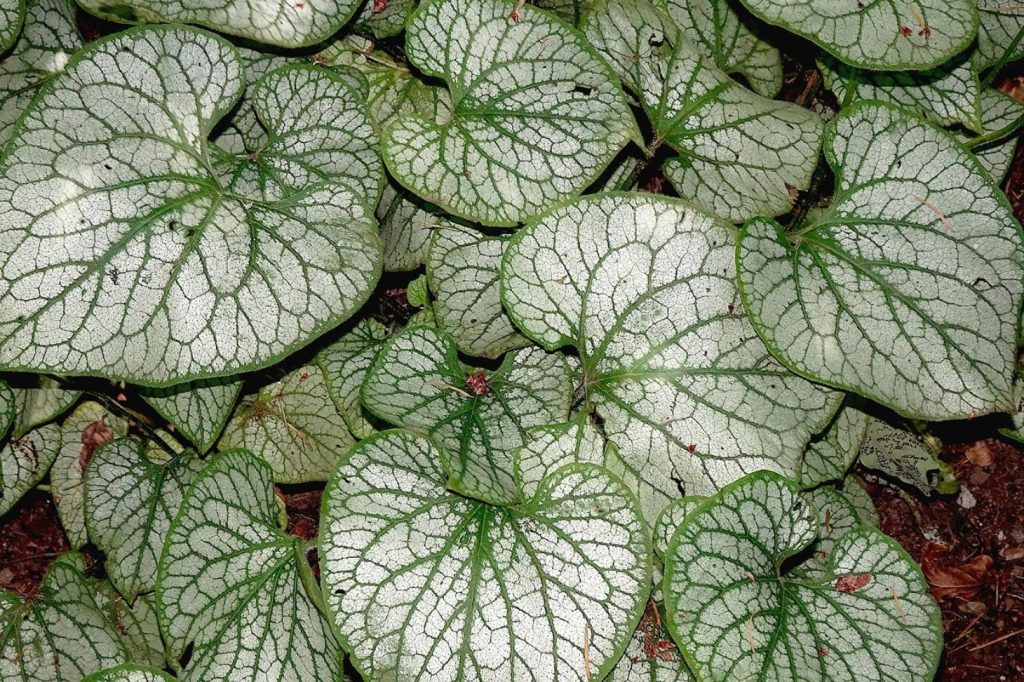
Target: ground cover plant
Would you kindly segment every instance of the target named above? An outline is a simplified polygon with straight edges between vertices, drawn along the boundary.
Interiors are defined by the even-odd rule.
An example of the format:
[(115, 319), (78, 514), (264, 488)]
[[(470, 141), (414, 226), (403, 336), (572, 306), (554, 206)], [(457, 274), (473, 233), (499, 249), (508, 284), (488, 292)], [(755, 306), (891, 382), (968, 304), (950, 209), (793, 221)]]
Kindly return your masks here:
[[(763, 0), (266, 0), (0, 0), (0, 517), (48, 495), (64, 534), (38, 583), (0, 591), (0, 678), (15, 680), (453, 680), (828, 680), (929, 681), (938, 673), (944, 641), (935, 581), (881, 525), (866, 483), (889, 479), (908, 497), (956, 494), (959, 472), (938, 457), (944, 424), (990, 419), (1007, 439), (1024, 440), (1018, 360), (1024, 275), (1024, 233), (1000, 185), (1012, 164), (1024, 104), (992, 86), (1024, 53), (1024, 7), (987, 0), (835, 2)], [(781, 97), (791, 51), (810, 63), (802, 93)]]

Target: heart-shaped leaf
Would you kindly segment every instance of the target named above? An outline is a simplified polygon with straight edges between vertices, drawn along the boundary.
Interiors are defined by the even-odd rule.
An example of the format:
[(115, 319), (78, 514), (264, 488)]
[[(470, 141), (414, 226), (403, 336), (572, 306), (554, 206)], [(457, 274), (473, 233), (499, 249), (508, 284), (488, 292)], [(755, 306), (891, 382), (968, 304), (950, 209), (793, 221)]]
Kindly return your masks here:
[(24, 0), (0, 0), (0, 52), (7, 50), (17, 39), (21, 31), (26, 12)]
[(500, 264), (509, 237), (502, 235), (489, 236), (476, 229), (445, 221), (434, 231), (427, 260), (428, 283), (434, 296), (433, 310), (439, 325), (453, 336), (460, 351), (472, 356), (496, 358), (511, 350), (528, 344), (528, 340), (519, 333), (503, 309), (500, 298)]
[(601, 680), (624, 650), (641, 614), (651, 584), (650, 545), (635, 499), (616, 478), (598, 466), (578, 464), (563, 467), (545, 479), (532, 497), (515, 507), (495, 507), (448, 491), (445, 454), (426, 440), (397, 430), (371, 436), (353, 449), (325, 490), (320, 542), (321, 568), (329, 609), (357, 668), (368, 679), (490, 680)]
[[(377, 139), (361, 94), (351, 87), (343, 76), (315, 66), (296, 64), (272, 69), (246, 92), (245, 99), (256, 120), (246, 124), (247, 131), (241, 139), (245, 149), (237, 150), (237, 142), (226, 149), (214, 144), (210, 147), (213, 165), (226, 192), (269, 202), (278, 201), (299, 190), (327, 181), (344, 183), (368, 203), (375, 203), (383, 186), (383, 169), (377, 150)], [(246, 70), (247, 77), (257, 69), (250, 65)], [(266, 64), (268, 60), (264, 59), (255, 64)]]
[(833, 546), (825, 574), (816, 579), (787, 574), (783, 563), (814, 541), (819, 532), (818, 511), (805, 501), (796, 485), (771, 472), (759, 472), (730, 485), (688, 516), (671, 541), (666, 557), (665, 591), (668, 623), (691, 668), (701, 680), (800, 680), (804, 681), (871, 680), (895, 682), (932, 679), (942, 651), (941, 616), (921, 572), (903, 548), (877, 530), (864, 528), (844, 533)]
[(89, 538), (106, 554), (105, 568), (110, 581), (130, 601), (140, 593), (155, 589), (158, 562), (170, 524), (180, 505), (186, 490), (202, 467), (201, 461), (190, 450), (167, 461), (151, 461), (140, 442), (121, 438), (99, 447), (85, 474), (85, 515)]
[(227, 426), (218, 446), (222, 450), (239, 447), (249, 449), (271, 465), (279, 482), (296, 483), (326, 480), (337, 464), (339, 458), (355, 441), (331, 396), (323, 373), (317, 365), (306, 365), (288, 374), (281, 380), (262, 387), (257, 394), (244, 397)]
[(730, 74), (740, 74), (758, 94), (770, 98), (775, 96), (782, 87), (783, 73), (781, 56), (778, 50), (762, 38), (763, 26), (738, 3), (731, 0), (668, 0), (665, 4), (668, 13), (687, 38), (699, 47), (723, 71)]
[[(153, 26), (122, 32), (84, 48), (29, 106), (0, 163), (0, 212), (8, 217), (0, 233), (0, 253), (8, 273), (0, 282), (0, 363), (10, 367), (118, 377), (145, 385), (166, 385), (265, 365), (340, 323), (364, 302), (380, 273), (380, 245), (365, 198), (346, 185), (326, 181), (297, 191), (282, 201), (266, 203), (224, 192), (208, 165), (206, 135), (242, 92), (241, 63), (233, 47), (222, 39), (189, 28)], [(73, 122), (74, 135), (57, 135), (51, 126), (54, 115)]]
[(428, 0), (413, 14), (407, 26), (406, 51), (409, 60), (425, 74), (445, 80), (454, 101), (451, 121), (443, 124), (416, 116), (402, 116), (385, 131), (382, 153), (390, 171), (403, 186), (452, 213), (489, 225), (513, 225), (561, 200), (576, 195), (592, 182), (630, 138), (640, 139), (636, 124), (613, 74), (576, 31), (539, 9), (510, 0)]
[[(75, 22), (74, 5), (66, 0), (28, 0), (23, 30), (10, 54), (0, 60), (0, 148), (6, 143), (13, 131), (13, 125), (36, 93), (41, 84), (64, 68), (72, 53), (83, 44)], [(3, 26), (3, 9), (0, 9), (0, 26)], [(0, 0), (1, 7), (5, 0)]]
[(5, 442), (0, 450), (0, 516), (6, 513), (30, 490), (45, 477), (55, 459), (60, 446), (60, 427), (54, 424), (48, 424), (35, 429), (20, 437), (13, 436)]
[(950, 61), (927, 71), (875, 72), (850, 67), (830, 55), (817, 59), (825, 83), (845, 105), (864, 100), (878, 100), (900, 106), (940, 125), (960, 124), (977, 132), (982, 131), (982, 116), (985, 112), (980, 99), (982, 88), (970, 54), (963, 54)]
[(378, 354), (363, 385), (362, 398), (366, 407), (384, 420), (430, 438), (447, 453), (451, 477), (448, 484), (462, 494), (496, 504), (511, 504), (521, 499), (513, 475), (513, 451), (525, 442), (527, 429), (567, 419), (573, 388), (566, 360), (533, 347), (509, 353), (494, 373), (461, 365), (453, 337), (429, 326), (406, 330), (392, 337)]
[(280, 510), (275, 497), (271, 467), (245, 450), (234, 450), (215, 455), (195, 480), (169, 530), (160, 563), (157, 587), (157, 605), (171, 661), (178, 661), (191, 643), (191, 658), (178, 678), (184, 680), (211, 680), (295, 682), (314, 679), (335, 680), (341, 676), (341, 655), (327, 621), (320, 613), (321, 594), (306, 559), (307, 545), (299, 538), (285, 534), (280, 527)]
[(792, 576), (808, 577), (818, 579), (828, 576), (829, 560), (837, 542), (843, 535), (864, 525), (857, 508), (845, 495), (841, 490), (831, 485), (825, 485), (803, 493), (804, 499), (811, 504), (818, 514), (818, 537), (809, 549), (811, 553), (802, 563), (792, 569)]
[(86, 11), (108, 20), (130, 23), (168, 22), (197, 24), (219, 31), (283, 47), (298, 47), (317, 43), (327, 38), (348, 21), (360, 4), (360, 0), (326, 0), (315, 2), (298, 2), (288, 0), (77, 0)]
[(736, 223), (757, 215), (776, 215), (789, 211), (794, 199), (793, 188), (804, 189), (809, 185), (819, 154), (823, 122), (817, 114), (794, 104), (770, 100), (749, 91), (716, 67), (702, 50), (688, 40), (667, 15), (647, 0), (608, 0), (588, 15), (583, 29), (591, 43), (611, 63), (625, 83), (636, 93), (658, 136), (679, 153), (665, 161), (665, 173), (680, 194), (708, 210)]
[(935, 420), (962, 418), (1012, 408), (1011, 388), (1024, 269), (1024, 238), (1004, 195), (994, 186), (978, 163), (952, 136), (892, 106), (866, 102), (843, 110), (827, 128), (825, 154), (838, 179), (831, 205), (792, 234), (767, 218), (752, 221), (743, 228), (739, 249), (741, 295), (755, 328), (780, 360), (805, 376), (864, 395), (910, 417)]
[(143, 399), (163, 417), (174, 426), (179, 433), (193, 443), (199, 453), (204, 453), (210, 449), (223, 429), (237, 401), (243, 382), (238, 376), (201, 380), (164, 388), (147, 388), (140, 392)]
[(86, 578), (84, 557), (76, 553), (67, 553), (57, 558), (46, 571), (38, 595), (28, 599), (0, 589), (0, 678), (7, 680), (23, 680), (35, 682), (62, 682), (66, 680), (79, 680), (86, 675), (128, 661), (129, 654), (117, 630), (102, 606), (95, 581)]
[(159, 669), (147, 666), (141, 666), (133, 664), (125, 664), (92, 674), (82, 680), (82, 682), (174, 682), (174, 678)]
[(838, 404), (838, 395), (802, 380), (774, 362), (741, 310), (735, 283), (734, 228), (682, 202), (645, 194), (586, 197), (553, 211), (514, 236), (502, 265), (502, 289), (506, 308), (517, 325), (548, 350), (573, 345), (582, 360), (583, 389), (628, 472), (622, 475), (638, 493), (649, 521), (684, 488), (687, 494), (706, 494), (752, 470), (767, 468), (796, 474), (801, 452), (812, 434), (824, 428)]
[(924, 70), (941, 64), (966, 48), (974, 38), (978, 27), (978, 16), (974, 0), (917, 0), (910, 2), (895, 0), (878, 0), (860, 5), (837, 3), (833, 0), (742, 0), (743, 4), (754, 14), (765, 21), (782, 27), (814, 42), (846, 63), (861, 68), (880, 70)]
[(81, 396), (81, 391), (68, 389), (60, 382), (48, 376), (30, 376), (19, 380), (11, 387), (14, 395), (15, 418), (12, 429), (12, 436), (16, 438), (21, 437), (37, 426), (48, 423), (66, 412)]
[(78, 549), (89, 541), (85, 516), (85, 472), (98, 448), (113, 439), (126, 436), (129, 425), (128, 420), (108, 410), (97, 402), (84, 402), (65, 419), (60, 428), (60, 448), (50, 472), (52, 491), (61, 524), (72, 548)]
[(804, 488), (810, 488), (829, 481), (841, 480), (857, 458), (860, 448), (864, 441), (871, 419), (867, 414), (853, 407), (844, 406), (836, 415), (832, 423), (825, 432), (812, 441), (804, 454), (799, 479)]
[(352, 435), (357, 438), (363, 438), (377, 430), (364, 413), (360, 400), (360, 389), (375, 357), (389, 335), (383, 324), (372, 318), (361, 321), (342, 337), (316, 355), (316, 363), (322, 371), (327, 390), (337, 409)]

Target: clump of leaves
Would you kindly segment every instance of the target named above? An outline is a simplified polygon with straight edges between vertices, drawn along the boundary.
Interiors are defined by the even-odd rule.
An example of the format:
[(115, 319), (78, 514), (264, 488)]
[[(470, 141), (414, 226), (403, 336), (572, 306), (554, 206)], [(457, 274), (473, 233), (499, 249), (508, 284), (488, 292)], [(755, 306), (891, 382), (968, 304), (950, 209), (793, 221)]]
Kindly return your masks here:
[[(859, 465), (930, 495), (956, 490), (927, 422), (1019, 412), (1018, 339), (1024, 280), (1024, 234), (999, 186), (1012, 158), (1024, 105), (990, 87), (1003, 67), (1024, 56), (1024, 9), (978, 0), (855, 3), (764, 0), (344, 0), (312, 1), (0, 0), (0, 513), (8, 513), (28, 490), (48, 484), (71, 547), (28, 594), (0, 591), (0, 671), (5, 679), (46, 680), (658, 680), (930, 680), (937, 667), (943, 640), (937, 608), (913, 559), (879, 531), (871, 501), (850, 470)], [(324, 486), (318, 538), (291, 533), (284, 493)], [(784, 78), (781, 48), (798, 52), (811, 76), (796, 102), (777, 100)], [(1019, 415), (1003, 431), (1022, 440)]]

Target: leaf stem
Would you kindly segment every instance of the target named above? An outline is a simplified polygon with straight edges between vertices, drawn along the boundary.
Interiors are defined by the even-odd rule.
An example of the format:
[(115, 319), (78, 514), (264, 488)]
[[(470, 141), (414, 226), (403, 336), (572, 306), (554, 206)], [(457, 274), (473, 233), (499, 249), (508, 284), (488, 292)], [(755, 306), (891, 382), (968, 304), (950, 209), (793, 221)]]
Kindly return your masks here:
[(1024, 125), (1024, 114), (1016, 118), (1013, 122), (999, 129), (981, 134), (969, 140), (965, 143), (967, 147), (973, 149), (977, 147), (985, 145), (987, 143), (997, 141), (1016, 133), (1021, 126)]
[(1004, 50), (997, 61), (993, 65), (983, 81), (980, 83), (983, 88), (988, 88), (1005, 65), (1024, 37), (1024, 26), (1021, 26), (1010, 43)]

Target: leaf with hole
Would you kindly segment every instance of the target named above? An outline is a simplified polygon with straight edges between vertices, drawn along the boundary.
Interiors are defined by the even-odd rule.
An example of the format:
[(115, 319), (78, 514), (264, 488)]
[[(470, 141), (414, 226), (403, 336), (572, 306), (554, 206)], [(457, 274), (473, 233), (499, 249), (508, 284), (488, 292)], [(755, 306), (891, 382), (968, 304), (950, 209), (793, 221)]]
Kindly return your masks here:
[(896, 108), (878, 103), (864, 103), (844, 109), (830, 124), (825, 139), (826, 158), (838, 177), (830, 206), (793, 232), (768, 219), (754, 219), (743, 228), (738, 251), (740, 292), (754, 326), (780, 361), (807, 377), (869, 397), (908, 417), (924, 419), (961, 419), (1013, 407), (1011, 389), (1024, 270), (1024, 238), (1006, 199), (974, 158), (951, 135)]
[[(347, 185), (328, 180), (300, 188), (280, 201), (264, 202), (223, 190), (209, 164), (207, 134), (243, 92), (242, 64), (234, 48), (224, 40), (191, 28), (151, 26), (129, 30), (98, 41), (76, 54), (64, 71), (49, 82), (25, 112), (0, 164), (0, 212), (9, 217), (0, 233), (0, 251), (7, 275), (0, 282), (0, 365), (111, 377), (160, 386), (260, 367), (284, 356), (345, 319), (364, 303), (380, 273), (381, 248), (366, 197)], [(54, 118), (74, 117), (73, 135), (54, 137), (51, 127)]]
[(794, 104), (771, 100), (752, 93), (715, 66), (703, 51), (675, 26), (669, 16), (647, 0), (607, 0), (588, 15), (583, 28), (589, 40), (610, 63), (629, 88), (636, 93), (656, 132), (656, 144), (663, 140), (678, 153), (665, 160), (664, 173), (683, 197), (735, 223), (758, 215), (775, 215), (787, 212), (793, 204), (796, 189), (807, 189), (818, 160), (823, 122), (817, 114)]
[(581, 191), (598, 176), (627, 141), (639, 137), (637, 126), (612, 72), (576, 31), (541, 10), (509, 0), (428, 0), (417, 9), (407, 24), (406, 55), (423, 74), (445, 80), (453, 99), (452, 119), (443, 124), (416, 116), (402, 116), (387, 128), (382, 139), (383, 155), (390, 172), (401, 184), (427, 200), (459, 216), (490, 225), (513, 225)]
[(373, 436), (356, 446), (329, 482), (325, 493), (320, 542), (321, 567), (328, 608), (357, 669), (368, 679), (488, 680), (601, 680), (623, 652), (646, 603), (651, 578), (650, 543), (635, 499), (616, 478), (600, 467), (580, 463), (562, 467), (544, 479), (533, 496), (512, 507), (496, 507), (449, 491), (446, 454), (427, 440), (404, 432), (392, 431)]
[(280, 525), (281, 510), (275, 496), (272, 470), (265, 462), (245, 450), (233, 450), (213, 456), (193, 483), (169, 529), (160, 562), (157, 584), (157, 605), (170, 659), (177, 662), (191, 646), (191, 657), (178, 676), (182, 680), (230, 679), (234, 681), (297, 682), (310, 679), (335, 680), (341, 676), (341, 655), (330, 627), (320, 612), (321, 593), (305, 556), (309, 547), (302, 539), (286, 534)]
[(583, 390), (588, 406), (601, 418), (605, 435), (617, 448), (627, 482), (638, 494), (650, 522), (667, 503), (684, 493), (707, 494), (750, 471), (767, 468), (796, 475), (801, 453), (812, 434), (824, 428), (838, 405), (839, 395), (805, 381), (774, 362), (743, 313), (735, 283), (735, 229), (681, 201), (640, 194), (588, 196), (550, 212), (514, 236), (501, 265), (504, 303), (515, 323), (544, 348), (574, 347), (582, 360)]
[(691, 668), (701, 680), (770, 680), (907, 682), (932, 678), (942, 650), (941, 616), (919, 568), (896, 542), (871, 527), (851, 530), (836, 540), (823, 573), (818, 578), (791, 574), (786, 563), (815, 540), (819, 532), (818, 510), (804, 499), (795, 484), (771, 472), (758, 472), (728, 486), (688, 516), (674, 535), (666, 555), (665, 593), (668, 625)]
[(464, 366), (459, 360), (454, 339), (446, 333), (426, 326), (402, 331), (388, 340), (376, 358), (362, 388), (362, 403), (381, 419), (431, 439), (447, 453), (450, 476), (448, 485), (462, 494), (496, 504), (512, 504), (521, 500), (513, 475), (513, 451), (525, 442), (529, 428), (567, 420), (573, 391), (569, 366), (562, 357), (532, 347), (509, 353), (495, 372)]

